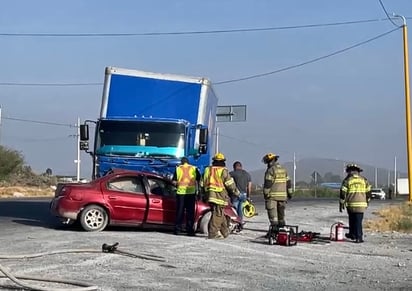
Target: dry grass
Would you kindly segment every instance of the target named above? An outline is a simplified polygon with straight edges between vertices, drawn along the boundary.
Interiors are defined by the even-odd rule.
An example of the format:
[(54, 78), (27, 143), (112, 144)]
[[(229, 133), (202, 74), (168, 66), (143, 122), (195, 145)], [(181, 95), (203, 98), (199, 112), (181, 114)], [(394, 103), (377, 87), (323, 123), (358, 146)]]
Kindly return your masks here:
[(373, 213), (380, 217), (376, 219), (365, 221), (365, 228), (374, 231), (378, 231), (382, 232), (387, 231), (396, 231), (401, 232), (412, 233), (412, 203), (407, 202), (402, 204), (398, 206), (391, 206), (378, 211)]
[(0, 187), (0, 198), (21, 197), (50, 197), (54, 195), (54, 190), (51, 188), (32, 187), (20, 186), (12, 186), (8, 187)]

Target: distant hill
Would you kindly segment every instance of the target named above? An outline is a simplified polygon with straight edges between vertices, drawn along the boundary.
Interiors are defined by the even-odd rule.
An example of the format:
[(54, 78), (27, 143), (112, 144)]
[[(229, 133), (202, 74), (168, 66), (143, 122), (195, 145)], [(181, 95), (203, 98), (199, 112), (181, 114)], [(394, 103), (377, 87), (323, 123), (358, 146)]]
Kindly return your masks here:
[[(305, 159), (302, 159), (296, 162), (296, 181), (312, 182), (312, 175), (314, 171), (318, 172), (322, 177), (329, 172), (339, 176), (343, 179), (345, 175), (344, 171), (346, 162), (340, 160), (315, 158), (309, 158)], [(390, 172), (390, 181), (393, 182), (394, 171), (389, 169), (377, 168), (377, 179), (378, 185), (386, 186), (388, 182), (388, 172)], [(358, 164), (364, 170), (362, 173), (370, 182), (374, 187), (375, 183), (375, 167), (370, 165)], [(254, 184), (261, 185), (263, 182), (263, 178), (265, 169), (261, 169), (259, 170), (251, 171), (252, 180)], [(289, 177), (293, 180), (293, 162), (287, 162), (282, 164), (288, 169)], [(407, 173), (398, 173), (398, 176), (405, 177)], [(324, 181), (328, 183), (332, 181)]]

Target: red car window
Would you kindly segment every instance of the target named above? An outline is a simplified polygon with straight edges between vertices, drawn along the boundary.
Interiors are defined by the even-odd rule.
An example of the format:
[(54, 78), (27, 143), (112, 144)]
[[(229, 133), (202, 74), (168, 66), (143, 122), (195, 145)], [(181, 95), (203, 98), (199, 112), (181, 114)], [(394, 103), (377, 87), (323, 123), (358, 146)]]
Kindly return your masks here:
[(174, 192), (171, 185), (160, 179), (152, 177), (151, 176), (148, 180), (150, 188), (150, 192), (153, 194), (163, 196), (169, 197), (174, 196)]
[(130, 176), (126, 176), (124, 177), (118, 177), (111, 180), (107, 183), (107, 188), (110, 190), (127, 192), (138, 193), (143, 193), (143, 186), (141, 181), (138, 177)]

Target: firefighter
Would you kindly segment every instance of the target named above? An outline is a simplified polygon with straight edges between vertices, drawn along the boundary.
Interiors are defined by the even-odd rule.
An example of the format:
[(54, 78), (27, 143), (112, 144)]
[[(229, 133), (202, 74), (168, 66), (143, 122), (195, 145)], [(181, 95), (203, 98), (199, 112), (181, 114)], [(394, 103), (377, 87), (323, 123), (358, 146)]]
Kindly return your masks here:
[(349, 233), (345, 234), (346, 237), (353, 240), (357, 243), (364, 243), (362, 225), (364, 213), (368, 205), (371, 195), (371, 186), (367, 180), (367, 179), (360, 175), (363, 170), (358, 165), (351, 163), (346, 166), (347, 177), (343, 181), (340, 190), (340, 213), (346, 207), (348, 215), (349, 225)]
[(181, 165), (178, 166), (174, 174), (173, 181), (174, 185), (177, 186), (176, 199), (176, 217), (174, 233), (177, 235), (180, 235), (182, 230), (181, 228), (185, 212), (186, 212), (186, 231), (189, 236), (195, 236), (194, 226), (195, 214), (195, 207), (196, 195), (201, 177), (199, 170), (194, 166), (190, 165), (188, 159), (184, 156), (181, 160)]
[(224, 215), (224, 208), (228, 205), (229, 197), (228, 192), (236, 196), (240, 196), (240, 193), (236, 186), (234, 181), (225, 165), (225, 156), (221, 153), (217, 153), (213, 158), (212, 165), (207, 167), (204, 172), (203, 179), (203, 186), (206, 197), (206, 201), (210, 204), (212, 215), (208, 227), (208, 238), (213, 239), (221, 239), (229, 236), (229, 231), (226, 219)]
[(285, 207), (288, 199), (292, 199), (292, 192), (291, 183), (286, 169), (278, 163), (279, 156), (272, 153), (267, 153), (262, 159), (263, 163), (267, 164), (267, 169), (265, 173), (264, 180), (263, 193), (265, 201), (265, 206), (270, 224), (269, 231), (266, 237), (270, 236), (271, 231), (275, 228), (283, 227), (286, 224), (285, 219)]

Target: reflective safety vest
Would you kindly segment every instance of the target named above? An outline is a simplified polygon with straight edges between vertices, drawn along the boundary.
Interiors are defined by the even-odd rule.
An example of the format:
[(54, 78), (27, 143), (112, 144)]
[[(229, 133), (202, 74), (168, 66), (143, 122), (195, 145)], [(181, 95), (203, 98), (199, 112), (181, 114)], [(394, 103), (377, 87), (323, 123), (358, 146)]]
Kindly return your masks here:
[(286, 201), (287, 199), (287, 182), (289, 178), (286, 169), (279, 165), (279, 164), (275, 164), (265, 172), (265, 180), (272, 181), (273, 183), (268, 192), (268, 197), (275, 200), (280, 201)]
[(340, 190), (345, 194), (345, 203), (347, 208), (356, 208), (360, 210), (366, 209), (368, 205), (367, 200), (366, 193), (370, 191), (371, 186), (366, 179), (358, 175), (354, 175), (345, 180)]
[(195, 167), (188, 164), (184, 164), (177, 167), (176, 171), (177, 179), (177, 194), (194, 194), (196, 191), (196, 169)]
[(205, 169), (204, 173), (203, 182), (203, 187), (204, 187), (206, 191), (221, 192), (225, 189), (224, 183), (222, 179), (222, 175), (224, 168), (225, 167), (210, 166)]

